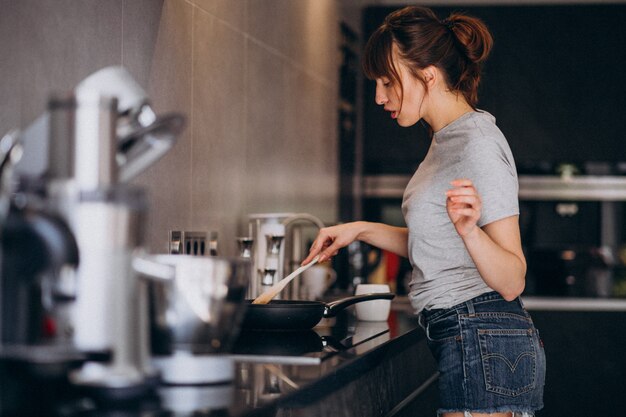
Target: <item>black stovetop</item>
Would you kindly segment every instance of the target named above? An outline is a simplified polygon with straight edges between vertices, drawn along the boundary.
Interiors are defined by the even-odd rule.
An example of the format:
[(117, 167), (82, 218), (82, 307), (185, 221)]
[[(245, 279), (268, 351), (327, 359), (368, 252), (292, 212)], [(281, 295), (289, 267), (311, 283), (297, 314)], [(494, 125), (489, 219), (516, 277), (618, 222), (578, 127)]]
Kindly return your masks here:
[(339, 353), (355, 347), (373, 338), (389, 332), (388, 322), (357, 322), (352, 314), (345, 312), (332, 319), (324, 319), (315, 327), (309, 330), (289, 331), (243, 330), (240, 334), (233, 349), (233, 356), (235, 360), (248, 362), (294, 364), (318, 364)]

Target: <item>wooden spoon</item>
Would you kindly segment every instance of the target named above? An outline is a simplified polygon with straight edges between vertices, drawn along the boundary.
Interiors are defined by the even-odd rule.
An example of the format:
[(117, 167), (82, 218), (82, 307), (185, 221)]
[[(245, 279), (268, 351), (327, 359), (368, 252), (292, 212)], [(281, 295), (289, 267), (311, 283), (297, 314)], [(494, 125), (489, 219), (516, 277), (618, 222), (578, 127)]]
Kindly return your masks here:
[(319, 259), (319, 254), (309, 263), (305, 265), (300, 267), (294, 271), (286, 277), (275, 284), (253, 300), (252, 304), (267, 304), (293, 280), (297, 276), (313, 265), (316, 264)]

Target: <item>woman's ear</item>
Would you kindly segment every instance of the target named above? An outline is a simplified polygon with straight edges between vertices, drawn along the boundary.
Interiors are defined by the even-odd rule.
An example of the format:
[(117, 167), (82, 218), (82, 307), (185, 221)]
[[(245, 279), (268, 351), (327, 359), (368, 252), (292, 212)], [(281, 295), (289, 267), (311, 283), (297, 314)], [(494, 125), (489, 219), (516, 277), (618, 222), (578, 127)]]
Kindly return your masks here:
[(440, 76), (439, 71), (435, 66), (430, 65), (422, 69), (422, 78), (428, 87), (430, 87), (434, 86)]

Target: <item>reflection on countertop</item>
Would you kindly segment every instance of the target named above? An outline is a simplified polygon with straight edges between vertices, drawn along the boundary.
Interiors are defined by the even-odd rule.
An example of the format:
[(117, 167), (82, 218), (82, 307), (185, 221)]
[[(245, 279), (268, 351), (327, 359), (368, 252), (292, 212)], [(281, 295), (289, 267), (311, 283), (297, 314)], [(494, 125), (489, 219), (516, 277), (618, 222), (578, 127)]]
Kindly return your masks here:
[(237, 360), (235, 381), (237, 404), (242, 407), (235, 410), (233, 415), (247, 415), (246, 412), (261, 412), (268, 406), (281, 408), (295, 404), (299, 406), (318, 401), (330, 392), (340, 388), (345, 377), (356, 377), (370, 368), (377, 366), (381, 359), (381, 352), (402, 348), (405, 343), (414, 343), (421, 338), (421, 330), (417, 330), (417, 319), (403, 312), (392, 312), (387, 322), (366, 322), (356, 320), (351, 308), (332, 319), (325, 319), (311, 330), (290, 332), (252, 331), (243, 332), (236, 345), (233, 357)]
[(275, 363), (310, 365), (320, 364), (335, 355), (349, 352), (352, 348), (357, 355), (360, 350), (360, 345), (376, 337), (376, 343), (381, 343), (389, 339), (390, 326), (388, 322), (368, 322), (355, 320), (352, 314), (342, 314), (338, 318), (324, 319), (313, 329), (294, 331), (283, 331), (243, 330), (240, 334), (235, 344), (232, 357), (237, 361), (263, 363)]
[(123, 411), (125, 415), (198, 415), (241, 416), (274, 415), (282, 407), (302, 406), (316, 402), (377, 367), (383, 362), (423, 340), (423, 334), (414, 316), (403, 311), (392, 311), (387, 322), (358, 322), (350, 308), (332, 319), (325, 319), (312, 330), (305, 332), (243, 332), (235, 350), (235, 377), (233, 383), (212, 385), (161, 386), (141, 400), (131, 402), (118, 402), (76, 389), (64, 378), (42, 379), (15, 364), (0, 363), (0, 377), (3, 383), (0, 398), (0, 414), (77, 416), (82, 415), (112, 415)]

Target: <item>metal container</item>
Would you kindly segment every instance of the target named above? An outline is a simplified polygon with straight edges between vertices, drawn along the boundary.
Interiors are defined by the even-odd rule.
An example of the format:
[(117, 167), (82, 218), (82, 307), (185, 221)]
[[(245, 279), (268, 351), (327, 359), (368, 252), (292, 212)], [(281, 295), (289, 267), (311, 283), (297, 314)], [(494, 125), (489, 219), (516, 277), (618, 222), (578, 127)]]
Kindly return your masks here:
[(135, 269), (149, 278), (150, 321), (152, 354), (156, 356), (171, 355), (177, 352), (183, 352), (195, 355), (211, 354), (227, 352), (231, 349), (238, 332), (245, 310), (244, 298), (250, 275), (250, 265), (248, 260), (237, 258), (209, 257), (201, 257), (186, 255), (156, 255), (137, 259), (134, 264)]
[(187, 255), (157, 255), (148, 257), (137, 257), (134, 262), (134, 269), (148, 278), (149, 294), (152, 362), (160, 373), (161, 380), (168, 385), (219, 383), (228, 383), (234, 379), (234, 362), (229, 355), (223, 354), (230, 352), (237, 337), (246, 306), (244, 298), (250, 276), (250, 261), (246, 259), (234, 259), (215, 257), (202, 257)]

